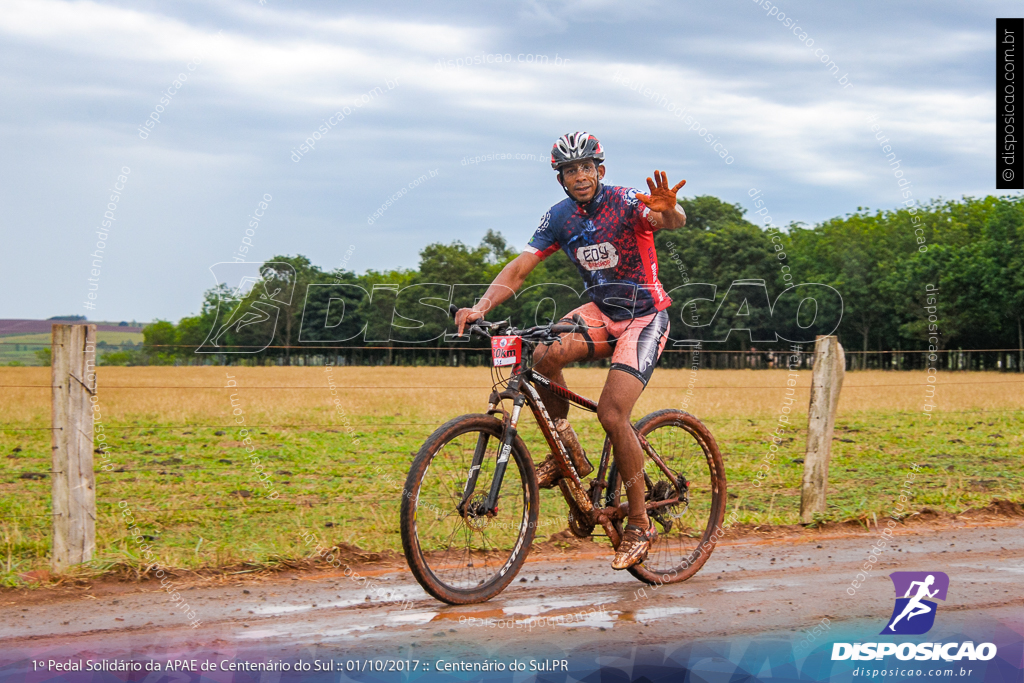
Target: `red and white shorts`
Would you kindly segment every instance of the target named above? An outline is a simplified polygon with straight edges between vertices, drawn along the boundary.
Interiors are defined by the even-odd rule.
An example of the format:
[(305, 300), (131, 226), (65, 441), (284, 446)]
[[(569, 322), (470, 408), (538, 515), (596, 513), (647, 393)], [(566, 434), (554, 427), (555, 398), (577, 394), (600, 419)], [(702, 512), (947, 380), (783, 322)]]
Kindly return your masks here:
[(589, 349), (584, 360), (611, 357), (611, 369), (621, 370), (635, 376), (646, 386), (668, 339), (669, 317), (665, 310), (626, 320), (616, 321), (605, 315), (594, 303), (590, 302), (570, 312), (561, 319), (569, 323), (575, 314), (582, 316), (590, 329), (586, 332), (572, 334), (573, 339), (585, 341)]

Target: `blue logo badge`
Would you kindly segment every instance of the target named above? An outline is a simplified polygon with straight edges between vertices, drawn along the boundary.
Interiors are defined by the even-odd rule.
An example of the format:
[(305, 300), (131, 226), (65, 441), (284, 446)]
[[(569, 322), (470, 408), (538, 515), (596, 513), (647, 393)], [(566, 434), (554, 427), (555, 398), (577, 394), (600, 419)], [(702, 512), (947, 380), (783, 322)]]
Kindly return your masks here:
[(949, 583), (949, 576), (942, 572), (894, 572), (890, 576), (893, 582), (896, 597), (894, 610), (887, 625), (880, 634), (887, 635), (892, 634), (919, 635), (928, 632), (933, 626), (936, 614), (937, 604), (928, 598), (946, 599)]

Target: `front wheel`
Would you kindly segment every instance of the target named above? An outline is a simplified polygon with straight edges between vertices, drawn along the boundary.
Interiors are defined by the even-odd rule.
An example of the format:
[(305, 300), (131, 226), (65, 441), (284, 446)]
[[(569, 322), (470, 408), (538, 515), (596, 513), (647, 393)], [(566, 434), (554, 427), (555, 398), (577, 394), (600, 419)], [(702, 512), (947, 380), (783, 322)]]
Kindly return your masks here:
[[(680, 410), (668, 409), (649, 414), (636, 423), (636, 427), (669, 471), (668, 475), (645, 451), (644, 456), (644, 474), (648, 515), (660, 534), (645, 561), (627, 570), (635, 577), (648, 584), (677, 583), (692, 577), (706, 562), (721, 534), (726, 502), (726, 478), (722, 456), (712, 435), (696, 417)], [(627, 500), (621, 476), (614, 465), (609, 473), (609, 486), (606, 504), (616, 506)], [(657, 507), (658, 502), (679, 499), (675, 504)], [(621, 536), (623, 529), (621, 520), (615, 525)]]
[[(415, 458), (405, 485), (401, 510), (401, 530), (404, 553), (411, 570), (422, 587), (435, 598), (450, 604), (466, 604), (486, 601), (501, 592), (514, 578), (524, 561), (534, 538), (539, 514), (537, 481), (527, 449), (519, 437), (515, 438), (500, 485), (495, 511), (488, 513), (485, 503), (491, 489), (500, 450), (503, 430), (502, 422), (489, 415), (463, 415), (441, 426), (426, 441)], [(477, 453), (480, 465), (473, 490), (460, 510)]]

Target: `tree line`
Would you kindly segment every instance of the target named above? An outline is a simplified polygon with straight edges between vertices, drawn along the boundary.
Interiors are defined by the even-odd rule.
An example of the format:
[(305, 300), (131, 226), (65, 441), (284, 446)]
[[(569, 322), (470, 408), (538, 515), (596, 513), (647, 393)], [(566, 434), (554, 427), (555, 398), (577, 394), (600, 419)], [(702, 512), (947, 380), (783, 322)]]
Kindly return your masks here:
[[(689, 365), (691, 347), (699, 340), (704, 364), (714, 367), (774, 366), (776, 354), (835, 329), (853, 367), (920, 368), (930, 365), (950, 369), (998, 369), (1019, 371), (1024, 364), (1024, 200), (1016, 196), (937, 200), (912, 208), (858, 211), (811, 226), (792, 222), (785, 231), (765, 230), (746, 218), (744, 208), (707, 195), (679, 201), (688, 216), (685, 228), (655, 233), (660, 280), (672, 297), (672, 339), (662, 365)], [(421, 249), (418, 268), (357, 272), (345, 269), (324, 270), (302, 255), (271, 257), (262, 268), (263, 280), (246, 293), (223, 286), (206, 291), (199, 313), (176, 322), (157, 321), (145, 328), (143, 348), (108, 355), (100, 362), (123, 364), (245, 363), (250, 364), (473, 364), (490, 362), (483, 341), (459, 342), (444, 338), (453, 326), (445, 311), (448, 301), (469, 307), (502, 268), (521, 251), (490, 230), (478, 245), (432, 243)], [(521, 294), (486, 317), (524, 325), (544, 323), (582, 304), (582, 283), (571, 262), (559, 251), (540, 264), (524, 285)]]

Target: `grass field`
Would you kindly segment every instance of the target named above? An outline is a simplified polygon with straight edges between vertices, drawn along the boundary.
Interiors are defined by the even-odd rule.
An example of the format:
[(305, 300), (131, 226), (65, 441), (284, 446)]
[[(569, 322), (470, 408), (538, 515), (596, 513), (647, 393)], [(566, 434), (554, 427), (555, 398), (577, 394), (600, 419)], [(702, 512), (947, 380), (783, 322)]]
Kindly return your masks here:
[[(411, 457), (436, 426), (458, 414), (483, 411), (491, 382), (486, 368), (325, 368), (105, 367), (99, 369), (99, 404), (115, 472), (97, 472), (97, 554), (100, 563), (138, 565), (117, 507), (120, 500), (130, 507), (164, 565), (192, 568), (267, 562), (302, 555), (300, 530), (315, 529), (325, 541), (373, 550), (400, 549), (397, 514)], [(1024, 482), (1024, 382), (1019, 375), (990, 373), (941, 373), (931, 420), (920, 411), (925, 401), (925, 373), (867, 371), (847, 374), (841, 398), (830, 473), (830, 518), (840, 520), (887, 516), (898, 496), (907, 471), (916, 462), (922, 469), (913, 486), (913, 506), (958, 512), (1002, 497), (1020, 501)], [(785, 371), (701, 370), (688, 409), (709, 425), (726, 457), (730, 511), (737, 510), (741, 524), (788, 524), (797, 522), (804, 447), (810, 371), (800, 371), (792, 424), (763, 488), (752, 485), (785, 398)], [(49, 368), (0, 368), (3, 473), (0, 477), (0, 582), (13, 585), (24, 571), (47, 568), (50, 537), (50, 389), (15, 387), (19, 385), (49, 385)], [(659, 370), (636, 408), (634, 419), (662, 407), (682, 407), (689, 374), (687, 370)], [(263, 498), (237, 432), (240, 417), (251, 430), (257, 453), (269, 464), (277, 500)], [(565, 529), (565, 505), (554, 491), (543, 491), (539, 537)], [(593, 415), (574, 410), (570, 417), (588, 451), (599, 454), (603, 433)], [(606, 370), (569, 369), (568, 383), (585, 395), (597, 398)], [(547, 453), (531, 418), (524, 420), (523, 434), (535, 462)], [(340, 410), (333, 405), (327, 377), (339, 388)]]

